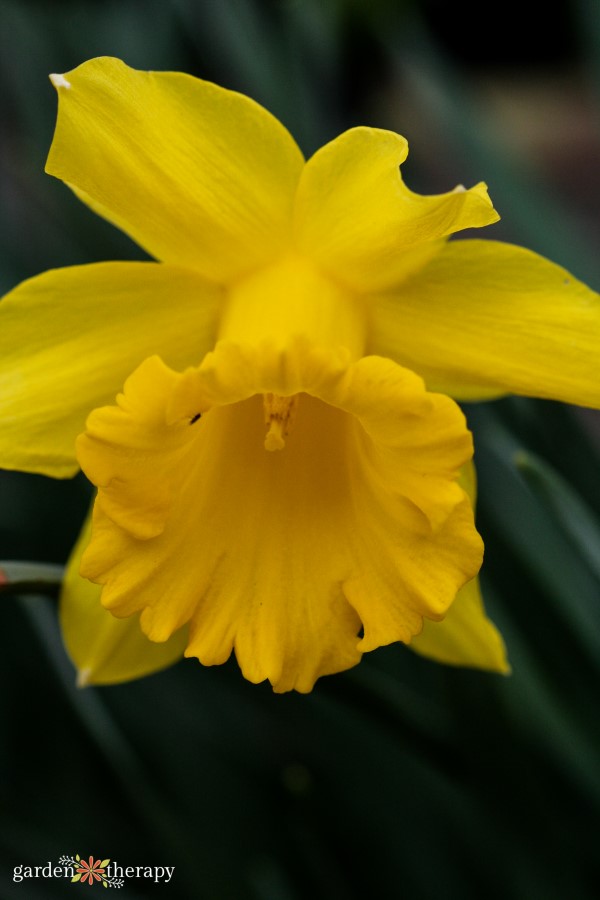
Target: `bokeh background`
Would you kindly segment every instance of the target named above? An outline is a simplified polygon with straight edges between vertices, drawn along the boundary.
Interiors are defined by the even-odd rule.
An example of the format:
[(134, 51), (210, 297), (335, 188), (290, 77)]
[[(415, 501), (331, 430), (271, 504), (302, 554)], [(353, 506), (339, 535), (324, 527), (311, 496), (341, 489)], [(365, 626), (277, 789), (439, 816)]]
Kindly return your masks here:
[[(465, 409), (476, 439), (480, 492), (478, 522), (487, 545), (482, 581), (489, 612), (505, 636), (514, 673), (508, 677), (438, 666), (397, 645), (369, 654), (356, 670), (319, 681), (311, 696), (273, 695), (268, 686), (245, 683), (234, 662), (209, 670), (190, 660), (135, 684), (78, 690), (58, 632), (54, 598), (0, 596), (0, 897), (46, 900), (83, 888), (41, 879), (12, 883), (13, 865), (43, 865), (65, 854), (110, 858), (124, 865), (175, 865), (175, 875), (168, 885), (130, 879), (118, 895), (133, 900), (157, 894), (180, 900), (356, 900), (367, 897), (409, 900), (592, 900), (600, 895), (600, 424), (597, 414), (547, 402), (509, 398)], [(139, 248), (80, 204), (63, 185), (42, 173), (54, 126), (56, 101), (47, 73), (63, 72), (96, 55), (116, 55), (137, 68), (183, 70), (250, 94), (283, 119), (307, 154), (350, 125), (367, 124), (399, 130), (411, 143), (404, 179), (415, 190), (434, 193), (485, 179), (502, 219), (486, 236), (529, 246), (600, 289), (600, 10), (595, 0), (553, 3), (552, 11), (528, 0), (469, 5), (441, 0), (68, 0), (0, 0), (0, 289), (48, 268), (100, 260), (144, 258)], [(89, 504), (90, 490), (82, 476), (62, 483), (15, 473), (0, 473), (0, 559), (64, 562)]]

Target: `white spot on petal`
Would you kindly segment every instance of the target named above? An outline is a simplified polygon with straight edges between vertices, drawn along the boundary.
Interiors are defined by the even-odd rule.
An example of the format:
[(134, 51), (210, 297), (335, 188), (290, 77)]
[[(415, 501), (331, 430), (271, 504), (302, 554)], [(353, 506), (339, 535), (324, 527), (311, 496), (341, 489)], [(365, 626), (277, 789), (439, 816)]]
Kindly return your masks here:
[(70, 89), (72, 84), (65, 79), (64, 75), (60, 74), (50, 74), (49, 77), (53, 85), (56, 89), (63, 88)]
[(466, 192), (466, 189), (464, 185), (460, 184), (454, 188), (452, 192), (455, 193), (461, 193)]
[(81, 669), (77, 672), (76, 683), (76, 688), (83, 688), (88, 686), (91, 682), (91, 676), (92, 672), (91, 668), (88, 667)]

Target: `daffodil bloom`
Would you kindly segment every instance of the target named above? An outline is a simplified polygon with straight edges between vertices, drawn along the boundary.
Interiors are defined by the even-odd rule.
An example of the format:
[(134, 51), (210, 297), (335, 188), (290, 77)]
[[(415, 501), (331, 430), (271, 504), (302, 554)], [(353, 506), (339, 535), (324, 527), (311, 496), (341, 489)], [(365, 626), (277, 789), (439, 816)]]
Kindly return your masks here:
[(510, 392), (599, 406), (600, 305), (598, 296), (559, 267), (526, 250), (492, 241), (446, 239), (460, 230), (492, 224), (498, 217), (482, 184), (427, 198), (410, 192), (399, 175), (408, 147), (400, 135), (372, 128), (351, 128), (306, 161), (288, 131), (264, 109), (246, 97), (185, 75), (134, 71), (115, 59), (96, 59), (52, 80), (59, 94), (58, 124), (46, 168), (91, 208), (132, 236), (158, 262), (98, 264), (51, 271), (20, 285), (0, 303), (0, 462), (3, 466), (68, 478), (80, 465), (98, 488), (90, 542), (87, 529), (73, 555), (64, 591), (62, 616), (66, 642), (84, 681), (114, 682), (155, 670), (184, 652), (208, 664), (222, 663), (234, 648), (241, 670), (254, 683), (268, 678), (276, 690), (310, 690), (318, 676), (355, 666), (364, 652), (398, 640), (442, 661), (506, 671), (503, 642), (484, 612), (476, 581), (483, 549), (473, 523), (472, 441), (455, 399), (484, 399)]

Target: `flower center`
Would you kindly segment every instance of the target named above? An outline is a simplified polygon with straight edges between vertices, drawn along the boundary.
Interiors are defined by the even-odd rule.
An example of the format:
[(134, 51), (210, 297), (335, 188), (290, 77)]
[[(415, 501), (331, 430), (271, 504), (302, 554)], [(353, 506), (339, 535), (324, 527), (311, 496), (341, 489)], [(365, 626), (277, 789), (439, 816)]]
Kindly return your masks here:
[(291, 340), (301, 337), (307, 339), (312, 345), (326, 349), (346, 348), (353, 360), (364, 355), (367, 336), (367, 305), (364, 300), (319, 271), (307, 260), (290, 255), (282, 258), (230, 286), (221, 312), (218, 340), (240, 342), (247, 345), (262, 346), (268, 345), (273, 351), (285, 351)]
[(290, 432), (295, 418), (298, 405), (299, 394), (284, 397), (271, 393), (265, 393), (263, 397), (263, 403), (265, 422), (269, 427), (264, 443), (265, 449), (271, 451), (284, 449), (285, 439)]

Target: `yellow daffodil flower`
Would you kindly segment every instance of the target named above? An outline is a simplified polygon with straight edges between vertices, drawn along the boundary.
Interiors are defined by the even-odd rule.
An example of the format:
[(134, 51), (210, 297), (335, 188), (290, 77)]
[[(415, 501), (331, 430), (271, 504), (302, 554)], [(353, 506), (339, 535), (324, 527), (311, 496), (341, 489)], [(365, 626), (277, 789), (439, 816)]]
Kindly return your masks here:
[(497, 220), (484, 184), (431, 197), (416, 196), (400, 180), (407, 142), (395, 133), (371, 128), (351, 128), (306, 161), (288, 131), (266, 111), (247, 97), (182, 74), (133, 71), (118, 60), (102, 58), (51, 78), (59, 94), (59, 117), (47, 167), (96, 212), (128, 233), (158, 262), (114, 262), (50, 271), (19, 286), (0, 303), (0, 463), (5, 467), (68, 478), (81, 466), (98, 489), (90, 541), (86, 529), (72, 557), (63, 595), (63, 631), (82, 683), (122, 681), (165, 666), (183, 653), (214, 665), (235, 652), (244, 675), (254, 683), (268, 678), (276, 690), (310, 690), (318, 676), (353, 667), (364, 652), (398, 640), (444, 662), (507, 671), (502, 640), (484, 612), (476, 581), (483, 550), (473, 522), (472, 444), (456, 399), (484, 399), (510, 392), (599, 406), (600, 305), (598, 296), (557, 266), (522, 248), (480, 240), (447, 241), (448, 235)]

